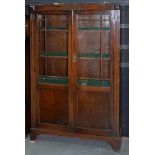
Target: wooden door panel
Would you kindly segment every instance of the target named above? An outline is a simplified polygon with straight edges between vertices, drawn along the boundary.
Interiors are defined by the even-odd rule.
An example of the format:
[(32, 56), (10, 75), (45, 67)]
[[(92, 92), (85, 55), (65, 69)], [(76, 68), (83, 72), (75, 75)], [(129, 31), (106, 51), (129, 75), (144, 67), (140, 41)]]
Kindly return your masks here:
[(85, 91), (81, 91), (79, 92), (78, 93), (78, 109), (77, 107), (78, 115), (78, 122), (77, 126), (83, 128), (103, 129), (109, 129), (110, 119), (110, 94), (108, 93), (90, 92)]
[(58, 124), (63, 125), (67, 125), (68, 123), (68, 91), (64, 90), (55, 90), (48, 88), (49, 89), (44, 88), (40, 88), (40, 92), (39, 96), (40, 100), (40, 106), (39, 110), (40, 114), (40, 123)]

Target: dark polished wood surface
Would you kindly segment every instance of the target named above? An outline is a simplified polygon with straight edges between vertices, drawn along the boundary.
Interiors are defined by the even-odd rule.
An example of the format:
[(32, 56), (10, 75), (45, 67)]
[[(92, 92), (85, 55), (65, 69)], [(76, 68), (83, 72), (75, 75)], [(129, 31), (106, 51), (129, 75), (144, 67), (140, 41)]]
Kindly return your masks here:
[(30, 33), (29, 35), (30, 31), (30, 20), (29, 16), (25, 16), (25, 132), (27, 136), (29, 132), (30, 134), (31, 120), (31, 102), (30, 87)]

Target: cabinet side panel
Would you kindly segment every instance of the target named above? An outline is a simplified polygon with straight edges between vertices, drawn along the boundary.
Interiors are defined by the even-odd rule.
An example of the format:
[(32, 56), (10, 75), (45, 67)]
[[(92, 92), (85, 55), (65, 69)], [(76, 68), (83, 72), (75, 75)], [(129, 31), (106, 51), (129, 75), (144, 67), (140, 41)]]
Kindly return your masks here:
[(38, 98), (38, 92), (37, 83), (39, 70), (38, 65), (39, 67), (38, 62), (39, 62), (38, 59), (38, 51), (37, 53), (38, 49), (36, 48), (38, 48), (37, 31), (37, 18), (36, 14), (31, 14), (30, 17), (30, 67), (31, 75), (30, 73), (31, 83), (31, 128), (35, 128), (37, 124), (38, 119), (37, 114)]
[(119, 136), (120, 121), (119, 110), (120, 106), (120, 101), (119, 99), (120, 95), (119, 90), (120, 92), (120, 11), (118, 10), (114, 10), (111, 12), (113, 17), (112, 20), (112, 27), (114, 35), (113, 38), (114, 41), (113, 44), (114, 51), (113, 55), (114, 59), (113, 74), (113, 127), (113, 131), (115, 135), (115, 136)]

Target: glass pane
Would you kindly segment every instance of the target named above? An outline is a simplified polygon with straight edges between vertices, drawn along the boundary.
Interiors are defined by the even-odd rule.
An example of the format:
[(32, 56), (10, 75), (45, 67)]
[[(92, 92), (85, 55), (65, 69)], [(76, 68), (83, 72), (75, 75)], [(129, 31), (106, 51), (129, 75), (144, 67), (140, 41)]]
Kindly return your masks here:
[(39, 38), (39, 42), (40, 62), (39, 67), (40, 65), (39, 72), (40, 76), (39, 78), (39, 82), (41, 83), (60, 84), (67, 84), (68, 82), (68, 32), (68, 19), (66, 15), (39, 15), (38, 18)]
[[(44, 57), (40, 57), (40, 73), (41, 75), (54, 76), (67, 77), (67, 59), (60, 58), (48, 57), (46, 59), (46, 65), (45, 63), (45, 59)], [(46, 69), (46, 74), (45, 71), (45, 67)]]
[(100, 60), (98, 59), (79, 59), (78, 65), (79, 64), (78, 68), (79, 70), (78, 69), (79, 73), (79, 77), (88, 79), (91, 78), (98, 78), (99, 80), (100, 76)]
[(40, 21), (40, 28), (42, 29), (46, 28), (46, 30), (53, 30), (51, 29), (58, 30), (62, 30), (60, 29), (65, 30), (67, 30), (68, 25), (67, 24), (67, 16), (63, 15), (46, 15), (46, 16), (41, 18)]
[(102, 67), (103, 69), (102, 76), (104, 80), (109, 80), (110, 78), (110, 61), (108, 60), (102, 60)]
[(110, 87), (110, 15), (96, 14), (94, 15), (79, 15), (78, 18), (78, 39), (77, 37), (78, 43), (78, 77), (77, 84), (80, 86), (104, 87)]
[(78, 31), (78, 53), (80, 57), (92, 57), (90, 56), (94, 57), (94, 56), (98, 57), (100, 54), (100, 33), (99, 31), (95, 32), (97, 31)]
[(79, 21), (82, 20), (88, 20), (86, 21), (91, 20), (100, 20), (101, 16), (100, 18), (101, 15), (97, 14), (89, 14), (87, 15), (78, 15), (78, 19)]
[(100, 21), (95, 21), (95, 23), (93, 19), (92, 21), (90, 20), (91, 21), (82, 20), (78, 22), (79, 31), (80, 30), (99, 30), (100, 28)]
[(102, 53), (103, 57), (108, 58), (106, 57), (110, 57), (110, 21), (102, 21), (102, 25), (104, 28), (104, 30), (102, 32)]

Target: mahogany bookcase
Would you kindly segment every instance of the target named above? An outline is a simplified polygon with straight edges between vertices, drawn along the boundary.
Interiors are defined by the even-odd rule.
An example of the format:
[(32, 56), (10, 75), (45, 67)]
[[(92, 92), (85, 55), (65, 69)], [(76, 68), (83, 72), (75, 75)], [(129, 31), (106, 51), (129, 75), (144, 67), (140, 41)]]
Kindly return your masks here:
[(121, 139), (119, 133), (119, 93), (120, 73), (119, 69), (120, 53), (120, 12), (118, 6), (101, 4), (91, 4), (87, 5), (73, 4), (56, 4), (58, 5), (51, 4), (49, 5), (30, 5), (30, 43), (31, 51), (30, 55), (31, 73), (31, 120), (30, 139), (35, 140), (38, 134), (54, 134), (62, 136), (66, 136), (84, 138), (88, 138), (106, 141), (116, 150), (120, 149)]

